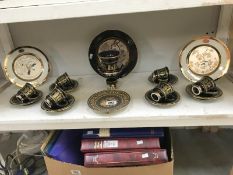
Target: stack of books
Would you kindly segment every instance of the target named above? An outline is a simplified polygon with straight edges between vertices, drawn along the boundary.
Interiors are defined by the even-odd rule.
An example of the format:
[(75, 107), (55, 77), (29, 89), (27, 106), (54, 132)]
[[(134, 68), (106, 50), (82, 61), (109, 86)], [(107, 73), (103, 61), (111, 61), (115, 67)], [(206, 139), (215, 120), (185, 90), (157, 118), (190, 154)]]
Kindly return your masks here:
[(161, 143), (164, 137), (164, 128), (114, 128), (110, 129), (98, 129), (84, 130), (82, 135), (81, 146), (81, 151), (84, 155), (84, 167), (108, 167), (131, 166), (147, 165), (164, 163), (168, 161), (167, 150), (162, 148)]

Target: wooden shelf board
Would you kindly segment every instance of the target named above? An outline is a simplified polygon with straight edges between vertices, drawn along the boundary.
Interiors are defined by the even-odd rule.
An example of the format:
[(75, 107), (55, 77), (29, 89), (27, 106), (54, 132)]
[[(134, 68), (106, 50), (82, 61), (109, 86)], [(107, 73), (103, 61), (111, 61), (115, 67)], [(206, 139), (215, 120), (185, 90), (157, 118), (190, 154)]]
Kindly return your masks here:
[[(18, 90), (14, 85), (12, 85), (0, 93), (0, 130), (21, 130), (44, 129), (63, 129), (86, 128), (140, 127), (153, 126), (192, 126), (215, 125), (233, 125), (233, 96), (232, 89), (233, 85), (228, 79), (224, 78), (220, 79), (217, 83), (224, 93), (222, 97), (214, 101), (203, 102), (192, 99), (185, 91), (185, 86), (190, 83), (178, 72), (174, 73), (179, 76), (179, 82), (175, 85), (175, 89), (181, 94), (181, 100), (177, 105), (164, 108), (152, 106), (143, 98), (146, 91), (153, 88), (153, 85), (146, 80), (149, 73), (132, 73), (118, 82), (119, 89), (126, 91), (131, 97), (131, 101), (128, 107), (121, 111), (107, 115), (96, 113), (89, 108), (87, 104), (87, 99), (94, 93), (106, 89), (105, 79), (99, 76), (92, 76), (72, 77), (79, 81), (80, 86), (76, 91), (72, 93), (76, 100), (74, 106), (68, 111), (60, 113), (47, 113), (40, 108), (40, 103), (25, 107), (12, 106), (9, 102), (10, 97)], [(45, 95), (48, 94), (48, 85), (52, 83), (55, 79), (51, 77), (48, 82), (39, 88), (43, 91)]]
[(130, 13), (145, 12), (176, 9), (188, 8), (209, 6), (218, 5), (224, 5), (233, 4), (233, 0), (197, 0), (193, 1), (181, 0), (147, 0), (145, 3), (145, 0), (123, 1), (125, 0), (38, 0), (34, 1), (26, 0), (4, 0), (0, 2), (0, 23), (9, 23), (18, 22), (33, 21), (48, 20), (70, 18), (84, 17), (93, 16), (110, 15)]

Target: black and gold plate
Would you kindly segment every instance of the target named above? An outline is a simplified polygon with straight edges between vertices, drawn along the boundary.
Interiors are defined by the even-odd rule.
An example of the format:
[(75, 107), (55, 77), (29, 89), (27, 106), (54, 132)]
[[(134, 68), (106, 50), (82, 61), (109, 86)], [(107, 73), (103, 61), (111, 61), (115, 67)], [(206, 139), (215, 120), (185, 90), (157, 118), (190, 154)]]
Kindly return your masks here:
[[(95, 37), (90, 46), (89, 51), (89, 60), (92, 67), (98, 74), (106, 78), (117, 78), (115, 79), (121, 78), (125, 76), (131, 72), (135, 66), (136, 65), (138, 56), (137, 49), (136, 45), (131, 37), (125, 33), (118, 30), (108, 30), (101, 33), (97, 36)], [(103, 63), (103, 59), (100, 58), (100, 53), (105, 51), (109, 51), (109, 50), (113, 51), (114, 50), (119, 52), (119, 58), (115, 61), (116, 58), (109, 59), (109, 62), (111, 59), (111, 62), (116, 61), (115, 67), (115, 72), (113, 73), (109, 73), (109, 72), (105, 67)]]
[(129, 94), (123, 91), (117, 90), (103, 90), (105, 91), (101, 91), (94, 94), (89, 98), (87, 104), (88, 102), (89, 107), (95, 111), (103, 113), (109, 113), (117, 111), (125, 107), (129, 104), (130, 100), (130, 98)]
[(16, 98), (16, 96), (15, 94), (12, 98), (11, 96), (10, 102), (12, 105), (16, 105), (25, 106), (33, 104), (37, 102), (42, 98), (43, 94), (43, 92), (38, 90), (37, 89), (38, 94), (36, 96), (31, 98), (24, 102), (21, 101)]
[(186, 91), (189, 95), (195, 99), (202, 100), (213, 100), (218, 98), (222, 96), (223, 93), (222, 90), (217, 87), (211, 92), (205, 93), (201, 93), (203, 94), (197, 95), (193, 94), (192, 90), (192, 86), (191, 84), (187, 86), (186, 87)]
[(45, 102), (42, 102), (41, 104), (41, 108), (46, 111), (49, 112), (61, 112), (67, 110), (71, 108), (75, 101), (75, 99), (72, 95), (68, 94), (67, 93), (67, 98), (68, 104), (62, 107), (59, 107), (49, 108)]
[[(170, 74), (169, 74), (169, 77), (167, 83), (172, 84), (170, 85), (174, 85), (176, 82), (177, 84), (178, 78), (176, 75)], [(153, 81), (152, 76), (151, 74), (148, 78), (148, 79), (151, 83), (155, 83), (156, 84), (161, 83), (157, 80), (158, 81)]]
[(151, 93), (154, 91), (150, 90), (148, 91), (147, 91), (145, 95), (145, 99), (151, 104), (157, 106), (169, 106), (174, 105), (179, 102), (180, 98), (180, 97), (179, 93), (175, 91), (169, 95), (168, 95), (166, 100), (162, 100), (158, 102), (154, 101), (151, 97)]
[[(77, 80), (71, 80), (72, 84), (71, 86), (61, 87), (59, 85), (59, 89), (60, 87), (64, 92), (69, 93), (75, 90), (78, 86), (79, 85)], [(52, 91), (55, 87), (56, 89), (56, 83), (54, 83), (49, 86), (49, 90)]]

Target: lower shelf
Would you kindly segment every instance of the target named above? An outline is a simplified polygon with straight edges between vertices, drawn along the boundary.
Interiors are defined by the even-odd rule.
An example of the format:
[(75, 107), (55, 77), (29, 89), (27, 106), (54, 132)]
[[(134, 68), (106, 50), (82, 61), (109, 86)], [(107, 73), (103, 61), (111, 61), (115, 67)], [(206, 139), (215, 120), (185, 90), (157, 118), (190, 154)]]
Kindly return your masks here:
[(233, 166), (233, 158), (232, 160), (233, 151), (232, 147), (233, 143), (232, 137), (233, 133), (233, 130), (231, 129), (220, 130), (218, 133), (203, 133), (199, 130), (178, 130), (174, 129), (176, 130), (172, 130), (174, 155), (175, 159), (174, 175), (230, 175), (230, 171)]
[[(170, 131), (172, 131), (173, 149), (175, 160), (174, 175), (228, 175), (233, 165), (233, 158), (232, 160), (233, 151), (232, 147), (233, 143), (232, 137), (233, 133), (233, 129), (222, 129), (217, 133), (203, 133), (199, 130), (174, 129)], [(0, 145), (0, 151), (3, 155), (5, 157), (7, 153), (11, 153), (15, 149), (16, 145), (16, 141), (20, 134), (14, 134), (9, 141), (3, 142)]]
[[(185, 92), (185, 88), (190, 82), (183, 77), (180, 72), (174, 72), (179, 78), (178, 83), (173, 87), (181, 94), (181, 100), (177, 105), (164, 108), (152, 106), (145, 100), (144, 95), (146, 91), (155, 87), (147, 79), (149, 73), (133, 73), (120, 80), (119, 79), (118, 88), (127, 92), (131, 97), (131, 101), (128, 107), (125, 109), (116, 113), (105, 115), (96, 113), (89, 108), (87, 104), (88, 98), (94, 93), (107, 88), (104, 78), (97, 75), (95, 76), (72, 77), (79, 81), (79, 87), (76, 91), (72, 93), (76, 100), (74, 106), (68, 111), (60, 113), (47, 113), (40, 108), (40, 102), (31, 106), (25, 107), (12, 106), (9, 102), (10, 97), (19, 89), (12, 85), (0, 93), (0, 130), (21, 130), (46, 129), (99, 128), (129, 127), (172, 126), (192, 126), (215, 125), (233, 125), (233, 90), (232, 92), (233, 85), (228, 79), (224, 78), (217, 81), (217, 85), (223, 90), (223, 96), (216, 100), (207, 102), (194, 100)], [(49, 93), (48, 86), (55, 81), (55, 78), (50, 78), (48, 82), (39, 88), (45, 95)]]

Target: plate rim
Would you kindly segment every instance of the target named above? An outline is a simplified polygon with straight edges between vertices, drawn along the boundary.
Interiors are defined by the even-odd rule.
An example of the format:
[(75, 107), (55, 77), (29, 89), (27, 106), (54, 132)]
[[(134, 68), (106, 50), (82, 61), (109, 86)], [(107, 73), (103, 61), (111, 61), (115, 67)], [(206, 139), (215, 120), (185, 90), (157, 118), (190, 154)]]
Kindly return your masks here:
[[(185, 78), (192, 82), (196, 82), (199, 80), (194, 80), (188, 76), (187, 75), (184, 70), (184, 69), (181, 64), (182, 56), (183, 51), (192, 43), (198, 40), (209, 39), (209, 40), (213, 40), (220, 44), (221, 44), (221, 45), (224, 49), (226, 53), (226, 63), (227, 61), (226, 65), (225, 69), (224, 69), (222, 74), (217, 78), (213, 79), (216, 80), (217, 80), (226, 74), (229, 68), (231, 59), (230, 58), (231, 56), (230, 51), (226, 44), (221, 40), (216, 38), (217, 37), (212, 36), (208, 36), (204, 35), (204, 36), (197, 37), (193, 39), (186, 44), (185, 45), (180, 51), (179, 54), (179, 66), (181, 71)], [(200, 78), (206, 75), (203, 75), (203, 76), (195, 74), (196, 76), (201, 77), (198, 79), (202, 79)], [(210, 75), (209, 75), (210, 77), (212, 76)]]
[[(131, 100), (131, 99), (130, 95), (126, 92), (121, 90), (104, 90), (97, 92), (93, 94), (88, 98), (87, 103), (90, 109), (92, 109), (94, 111), (101, 113), (111, 113), (121, 110), (126, 107), (127, 107)], [(116, 109), (111, 110), (102, 108), (104, 110), (97, 110), (100, 108), (92, 108), (94, 107), (90, 105), (90, 101), (94, 98), (93, 97), (98, 95), (99, 94), (103, 93), (103, 92), (107, 94), (109, 92), (114, 92), (112, 91), (116, 91), (126, 95), (128, 99), (126, 104), (124, 105), (120, 105), (123, 106), (119, 108), (119, 107)]]
[[(19, 80), (24, 82), (27, 83), (29, 82), (22, 80), (15, 75), (15, 73), (12, 73), (16, 76), (14, 78), (10, 77), (10, 74), (8, 70), (9, 68), (8, 69), (8, 64), (11, 54), (17, 51), (17, 50), (24, 49), (33, 49), (35, 50), (44, 56), (45, 60), (46, 60), (48, 69), (47, 74), (44, 79), (43, 79), (41, 83), (38, 83), (34, 84), (33, 82), (33, 86), (36, 87), (40, 86), (41, 85), (46, 81), (47, 81), (48, 77), (49, 74), (51, 70), (51, 66), (48, 58), (44, 52), (38, 48), (37, 48), (33, 46), (19, 46), (21, 47), (17, 47), (12, 50), (6, 55), (4, 59), (3, 64), (4, 71), (3, 71), (6, 78), (13, 84), (14, 84), (19, 87), (23, 87), (25, 85), (20, 83), (19, 83), (15, 81), (15, 79), (19, 79)], [(36, 80), (30, 81), (29, 81), (30, 83), (35, 81), (39, 79), (37, 78)], [(12, 72), (14, 72), (13, 70), (12, 68)], [(15, 58), (14, 59), (15, 61)]]

